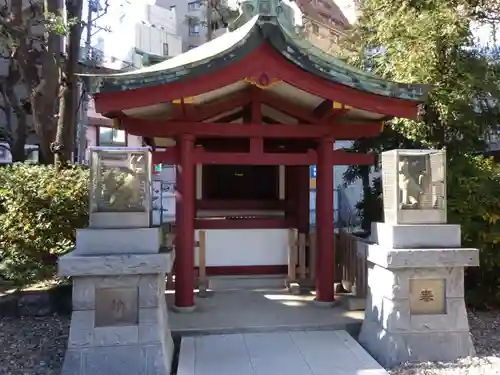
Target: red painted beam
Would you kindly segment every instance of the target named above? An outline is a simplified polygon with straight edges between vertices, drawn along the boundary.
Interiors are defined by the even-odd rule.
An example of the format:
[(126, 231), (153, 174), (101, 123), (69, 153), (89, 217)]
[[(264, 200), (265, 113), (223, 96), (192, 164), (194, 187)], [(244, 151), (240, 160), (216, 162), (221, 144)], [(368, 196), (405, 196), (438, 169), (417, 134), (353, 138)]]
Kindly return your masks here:
[(418, 103), (414, 101), (379, 95), (371, 93), (324, 79), (314, 74), (306, 72), (300, 67), (287, 60), (275, 49), (271, 46), (266, 44), (262, 46), (262, 56), (259, 63), (264, 71), (270, 69), (269, 67), (278, 73), (279, 78), (285, 82), (302, 90), (325, 99), (329, 99), (351, 107), (385, 115), (393, 117), (399, 117), (412, 119), (416, 119), (418, 114)]
[(279, 79), (302, 90), (323, 98), (342, 103), (360, 109), (395, 117), (417, 118), (417, 102), (369, 93), (355, 88), (330, 81), (308, 72), (290, 62), (271, 46), (265, 44), (250, 53), (242, 59), (226, 67), (200, 77), (182, 80), (167, 84), (117, 92), (100, 93), (95, 95), (96, 112), (101, 113), (106, 113), (171, 101), (179, 98), (192, 97), (241, 81), (248, 77), (258, 77), (265, 73), (275, 79)]
[(262, 121), (262, 114), (261, 105), (262, 103), (261, 98), (262, 94), (262, 90), (257, 88), (258, 87), (252, 87), (250, 91), (251, 95), (251, 122), (254, 123), (261, 123)]
[[(251, 266), (210, 266), (206, 267), (206, 272), (208, 276), (226, 276), (249, 275), (287, 275), (288, 265), (253, 265)], [(230, 229), (228, 228), (219, 228), (222, 229)]]
[(255, 67), (256, 63), (262, 54), (262, 48), (258, 48), (247, 55), (245, 59), (209, 74), (191, 79), (187, 79), (163, 85), (158, 85), (116, 92), (110, 92), (98, 93), (94, 95), (96, 113), (106, 113), (128, 109), (152, 105), (164, 102), (170, 102), (177, 99), (197, 96), (232, 84), (239, 81), (243, 81)]
[[(194, 152), (194, 156), (196, 163), (203, 164), (242, 165), (309, 165), (316, 164), (316, 152), (311, 150), (307, 153), (298, 153), (294, 154), (286, 153), (267, 153), (259, 152), (241, 153), (219, 152), (208, 152), (198, 147)], [(332, 165), (373, 165), (375, 162), (375, 155), (350, 152), (340, 149), (334, 151), (331, 161)], [(176, 146), (168, 149), (165, 151), (159, 151), (153, 152), (153, 164), (178, 164), (178, 155)]]
[(195, 150), (194, 155), (194, 162), (197, 164), (208, 164), (231, 165), (310, 165), (315, 164), (316, 159), (316, 155), (314, 151), (310, 151), (307, 153), (300, 154), (276, 153), (235, 153), (213, 152), (206, 152), (202, 150)]
[(263, 211), (271, 211), (284, 210), (286, 205), (286, 201), (276, 200), (211, 200), (203, 199), (196, 202), (196, 206), (198, 210), (223, 210), (232, 211), (236, 210)]
[(156, 151), (152, 153), (152, 163), (155, 164), (178, 164), (178, 151), (177, 147), (170, 147), (163, 151)]
[(380, 122), (371, 122), (352, 124), (318, 125), (307, 124), (281, 125), (269, 124), (265, 125), (259, 124), (235, 124), (213, 123), (185, 122), (176, 122), (136, 119), (132, 118), (125, 118), (121, 120), (120, 127), (132, 134), (150, 137), (174, 137), (180, 134), (192, 134), (199, 137), (212, 137), (257, 138), (297, 138), (314, 139), (326, 137), (331, 137), (337, 140), (352, 140), (364, 137), (372, 137), (378, 135), (382, 128)]

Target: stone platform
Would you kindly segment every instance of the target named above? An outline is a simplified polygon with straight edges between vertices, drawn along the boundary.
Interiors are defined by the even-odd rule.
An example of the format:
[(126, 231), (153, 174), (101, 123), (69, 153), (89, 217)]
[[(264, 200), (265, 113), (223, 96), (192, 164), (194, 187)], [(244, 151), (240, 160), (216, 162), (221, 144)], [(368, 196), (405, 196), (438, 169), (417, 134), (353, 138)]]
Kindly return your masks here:
[[(286, 289), (260, 289), (256, 290), (232, 290), (209, 292), (207, 298), (196, 298), (196, 310), (190, 314), (177, 313), (172, 310), (169, 314), (169, 325), (172, 332), (178, 335), (187, 336), (214, 334), (249, 333), (306, 330), (345, 330), (357, 337), (364, 317), (364, 311), (347, 311), (341, 302), (332, 308), (321, 308), (314, 304), (314, 294), (296, 295), (290, 295)], [(173, 291), (168, 291), (167, 299), (169, 307), (174, 304)]]
[(254, 333), (185, 337), (182, 340), (177, 375), (310, 375), (334, 374), (339, 375), (389, 375), (346, 331), (306, 331)]

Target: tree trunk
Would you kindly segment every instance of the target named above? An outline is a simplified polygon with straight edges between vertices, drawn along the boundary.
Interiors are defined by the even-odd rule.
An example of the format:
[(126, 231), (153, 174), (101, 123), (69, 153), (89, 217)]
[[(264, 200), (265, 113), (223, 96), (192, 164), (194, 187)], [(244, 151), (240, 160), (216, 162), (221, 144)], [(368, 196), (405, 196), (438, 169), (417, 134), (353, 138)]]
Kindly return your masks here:
[[(70, 33), (66, 45), (67, 56), (62, 73), (61, 80), (61, 85), (59, 115), (55, 140), (52, 146), (56, 168), (70, 161), (74, 146), (75, 138), (79, 96), (77, 72), (77, 66), (80, 49), (80, 43), (82, 28), (80, 23), (76, 23), (70, 27)], [(66, 0), (67, 20), (77, 19), (81, 19), (83, 3), (83, 0)]]
[[(20, 73), (28, 89), (33, 118), (34, 129), (38, 137), (40, 148), (40, 162), (46, 164), (51, 163), (53, 158), (49, 146), (54, 134), (55, 126), (55, 109), (58, 101), (59, 71), (58, 65), (61, 54), (61, 36), (54, 33), (46, 33), (44, 47), (37, 49), (31, 38), (24, 33), (22, 1), (12, 1), (12, 19), (10, 31), (11, 37), (17, 42), (12, 54), (18, 65)], [(61, 14), (61, 6), (59, 0), (44, 0), (44, 11), (54, 14)], [(33, 13), (42, 11), (31, 4)]]
[(9, 72), (6, 80), (5, 89), (5, 97), (10, 105), (11, 107), (11, 111), (10, 115), (14, 114), (16, 118), (16, 125), (12, 132), (12, 143), (10, 149), (13, 162), (24, 162), (26, 158), (25, 147), (27, 139), (27, 115), (19, 98), (15, 90), (16, 85), (21, 82), (21, 75), (18, 67), (15, 61), (11, 60), (9, 64)]

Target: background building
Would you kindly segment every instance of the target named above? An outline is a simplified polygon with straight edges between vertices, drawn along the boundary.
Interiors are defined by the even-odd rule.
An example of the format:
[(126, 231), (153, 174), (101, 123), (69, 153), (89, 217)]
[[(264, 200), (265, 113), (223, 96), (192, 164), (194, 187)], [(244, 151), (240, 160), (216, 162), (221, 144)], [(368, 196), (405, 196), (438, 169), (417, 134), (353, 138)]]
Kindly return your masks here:
[[(175, 11), (143, 2), (130, 2), (126, 0), (121, 0), (108, 9), (106, 16), (99, 20), (95, 26), (97, 30), (91, 39), (91, 44), (82, 49), (82, 59), (86, 60), (87, 65), (95, 66), (109, 70), (130, 70), (154, 64), (182, 53), (182, 41), (177, 32), (177, 21)], [(86, 116), (82, 116), (85, 138), (83, 147), (87, 149), (91, 146), (125, 146), (138, 147), (144, 145), (141, 137), (127, 134), (122, 130), (114, 129), (112, 120), (106, 118), (95, 112), (93, 100), (89, 100)], [(88, 7), (97, 13), (98, 9)], [(88, 152), (85, 153), (88, 158)]]
[(118, 70), (139, 68), (182, 53), (182, 40), (177, 31), (177, 20), (175, 12), (146, 2), (120, 0), (112, 3), (107, 12), (106, 16), (96, 22), (96, 30), (91, 37), (90, 49), (102, 55), (101, 65), (105, 67)]
[(334, 54), (339, 53), (339, 41), (341, 37), (345, 36), (345, 31), (350, 27), (350, 23), (335, 1), (331, 0), (296, 0), (296, 3), (302, 14), (302, 23), (305, 38), (324, 51)]
[[(226, 0), (222, 1), (218, 0), (216, 5), (211, 10), (207, 9), (206, 1), (202, 0), (157, 0), (155, 5), (171, 10), (176, 13), (177, 19), (177, 28), (183, 42), (183, 52), (205, 43), (207, 40), (215, 38), (226, 32), (228, 25), (237, 12), (237, 8)], [(208, 26), (210, 22), (211, 26), (211, 34), (210, 36)], [(211, 21), (208, 21), (209, 13)]]

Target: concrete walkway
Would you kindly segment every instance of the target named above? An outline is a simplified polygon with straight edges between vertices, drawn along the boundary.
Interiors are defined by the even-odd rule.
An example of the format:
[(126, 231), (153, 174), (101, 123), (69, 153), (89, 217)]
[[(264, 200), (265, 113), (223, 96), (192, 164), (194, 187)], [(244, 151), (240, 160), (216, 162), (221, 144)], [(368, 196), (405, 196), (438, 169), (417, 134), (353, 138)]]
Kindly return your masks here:
[[(291, 295), (287, 290), (272, 289), (274, 290), (242, 290), (218, 291), (209, 294), (209, 298), (196, 298), (196, 310), (192, 313), (177, 313), (173, 310), (169, 314), (169, 322), (172, 332), (182, 335), (219, 334), (257, 332), (306, 330), (345, 330), (354, 335), (358, 334), (364, 315), (364, 311), (347, 311), (341, 304), (329, 308), (317, 306), (313, 301), (314, 295), (310, 294), (302, 295)], [(167, 296), (168, 306), (173, 306), (173, 294)]]
[(186, 337), (182, 339), (177, 375), (389, 375), (346, 331), (339, 331), (303, 331), (235, 334)]

